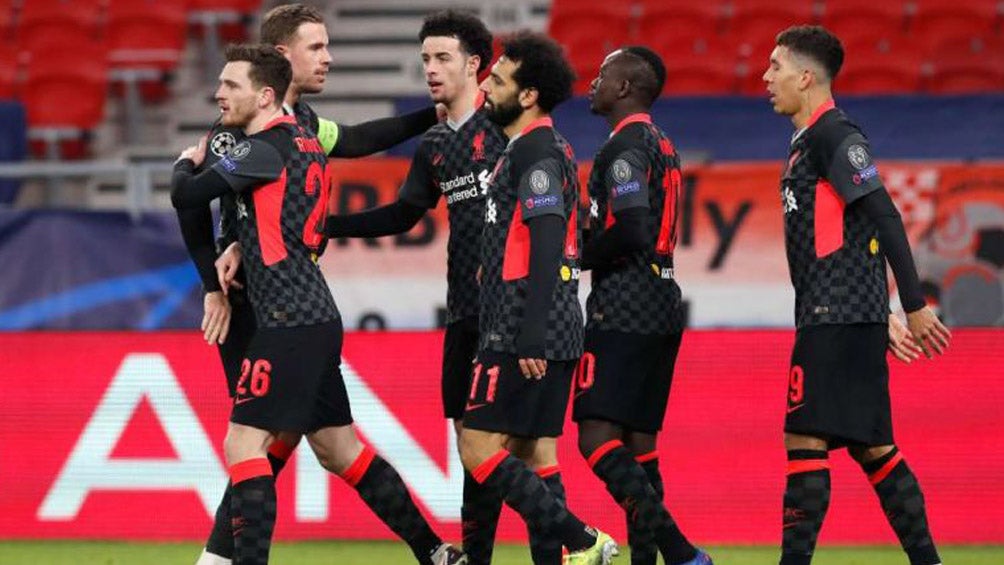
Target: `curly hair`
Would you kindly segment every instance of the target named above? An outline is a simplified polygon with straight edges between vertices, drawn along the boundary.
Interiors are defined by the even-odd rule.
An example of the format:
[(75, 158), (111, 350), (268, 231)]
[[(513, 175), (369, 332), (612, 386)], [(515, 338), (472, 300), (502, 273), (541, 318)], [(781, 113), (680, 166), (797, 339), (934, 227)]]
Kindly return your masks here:
[(576, 78), (575, 74), (568, 61), (561, 46), (552, 39), (540, 33), (521, 31), (503, 41), (503, 56), (519, 65), (512, 76), (519, 87), (536, 89), (538, 93), (538, 104), (542, 110), (549, 113), (559, 104), (572, 96), (572, 86)]
[(453, 37), (459, 41), (461, 49), (469, 56), (477, 55), (480, 59), (478, 73), (482, 72), (491, 63), (493, 52), (492, 44), (493, 36), (484, 23), (478, 17), (471, 13), (463, 11), (449, 9), (430, 14), (424, 19), (422, 27), (419, 33), (419, 40), (423, 41), (428, 37)]
[(829, 31), (821, 26), (807, 25), (798, 25), (787, 28), (776, 36), (776, 45), (787, 47), (790, 50), (800, 55), (806, 56), (823, 66), (830, 80), (835, 79), (841, 68), (844, 60), (844, 52), (843, 47), (839, 39)]

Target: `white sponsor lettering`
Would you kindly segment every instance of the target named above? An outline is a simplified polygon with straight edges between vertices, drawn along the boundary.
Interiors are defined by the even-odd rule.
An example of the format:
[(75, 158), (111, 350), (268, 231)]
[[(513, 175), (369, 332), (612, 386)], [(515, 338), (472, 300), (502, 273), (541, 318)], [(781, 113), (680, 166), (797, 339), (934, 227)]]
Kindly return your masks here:
[[(210, 516), (214, 512), (227, 476), (202, 427), (165, 358), (158, 354), (135, 353), (126, 356), (38, 511), (39, 520), (70, 520), (75, 518), (89, 493), (94, 490), (145, 491), (195, 491)], [(111, 459), (111, 454), (143, 399), (147, 400), (179, 458), (127, 458)]]
[(797, 200), (790, 186), (785, 185), (782, 191), (782, 202), (783, 210), (785, 214), (798, 210)]
[(450, 180), (444, 181), (440, 184), (441, 191), (445, 193), (452, 190), (475, 184), (477, 180), (474, 173), (471, 172), (466, 175), (458, 176)]

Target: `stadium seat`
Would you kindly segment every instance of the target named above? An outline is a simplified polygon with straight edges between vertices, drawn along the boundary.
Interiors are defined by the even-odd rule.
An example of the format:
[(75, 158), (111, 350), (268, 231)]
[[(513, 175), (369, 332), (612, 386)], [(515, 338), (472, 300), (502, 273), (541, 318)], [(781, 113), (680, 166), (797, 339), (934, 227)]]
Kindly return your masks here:
[(103, 0), (54, 0), (24, 2), (16, 26), (16, 44), (24, 51), (33, 51), (51, 43), (58, 42), (68, 46), (83, 42), (101, 41), (102, 35), (102, 21), (104, 6)]
[(667, 71), (666, 85), (663, 91), (663, 95), (675, 95), (686, 96), (707, 94), (716, 95), (730, 95), (736, 91), (738, 83), (735, 58), (724, 58), (718, 53), (696, 54), (690, 57), (665, 60)]
[(0, 42), (6, 42), (12, 36), (14, 19), (14, 6), (12, 0), (0, 0)]
[(916, 10), (911, 19), (909, 28), (912, 35), (919, 41), (924, 41), (927, 45), (932, 46), (953, 40), (994, 34), (997, 30), (1002, 9), (997, 0), (917, 0), (914, 4)]
[(595, 76), (604, 57), (611, 51), (627, 43), (629, 39), (629, 12), (627, 4), (572, 3), (556, 1), (552, 8), (552, 12), (549, 24), (549, 34), (563, 45), (579, 78), (575, 84), (575, 94), (587, 93), (589, 84)]
[(116, 67), (142, 67), (169, 70), (176, 68), (185, 44), (186, 0), (112, 0), (108, 11), (108, 29), (111, 63)]
[(934, 93), (945, 94), (1004, 92), (1004, 40), (997, 37), (973, 37), (946, 41), (936, 47), (930, 55), (931, 75), (927, 90)]
[(688, 37), (704, 36), (709, 37), (719, 34), (723, 19), (725, 9), (721, 0), (711, 0), (704, 2), (696, 2), (680, 0), (642, 0), (638, 3), (636, 33), (635, 38), (638, 43), (647, 45), (671, 36), (682, 35)]
[(816, 23), (817, 19), (813, 3), (809, 2), (777, 2), (773, 0), (732, 0), (726, 13), (725, 29), (731, 36), (746, 38), (766, 35), (772, 38), (778, 33), (791, 25)]
[(845, 58), (843, 66), (834, 84), (834, 91), (843, 94), (888, 94), (917, 92), (921, 90), (924, 78), (922, 53), (905, 38), (900, 37), (898, 42), (879, 39), (869, 43), (845, 45)]
[(19, 73), (19, 62), (18, 51), (11, 47), (7, 46), (0, 46), (0, 100), (16, 98)]
[(878, 1), (874, 0), (828, 0), (823, 6), (821, 24), (835, 34), (844, 42), (850, 37), (887, 37), (897, 35), (906, 31), (906, 4), (901, 0)]
[[(60, 156), (53, 152), (53, 146), (63, 147), (62, 157), (75, 156), (79, 150), (74, 150), (72, 155), (67, 155), (65, 149), (71, 145), (64, 142), (80, 141), (102, 120), (107, 96), (107, 47), (97, 42), (77, 44), (69, 51), (55, 43), (51, 51), (41, 48), (32, 52), (27, 64), (24, 92), (31, 92), (22, 98), (26, 107), (30, 136), (34, 141), (43, 140), (48, 146), (47, 154), (51, 157)], [(39, 151), (36, 144), (32, 150)]]
[(247, 26), (251, 16), (261, 10), (261, 0), (189, 0), (188, 7), (192, 14), (193, 23), (200, 24), (204, 29), (198, 30), (204, 33), (213, 30), (223, 42), (238, 42), (248, 39)]

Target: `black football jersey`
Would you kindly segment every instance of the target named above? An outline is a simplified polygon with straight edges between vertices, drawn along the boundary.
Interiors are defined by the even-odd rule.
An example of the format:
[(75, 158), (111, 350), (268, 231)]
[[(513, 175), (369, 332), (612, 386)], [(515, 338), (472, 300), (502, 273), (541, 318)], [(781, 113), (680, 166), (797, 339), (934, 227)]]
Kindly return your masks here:
[(510, 142), (495, 167), (489, 182), (488, 197), (485, 203), (482, 249), (483, 274), (480, 297), (480, 349), (516, 354), (515, 342), (525, 314), (530, 252), (530, 238), (526, 220), (546, 214), (555, 214), (566, 220), (565, 241), (551, 308), (547, 315), (544, 356), (550, 360), (575, 360), (582, 354), (583, 324), (578, 296), (580, 233), (577, 216), (578, 200), (578, 184), (575, 159), (570, 146), (554, 129), (550, 118), (542, 118), (532, 123)]
[(290, 327), (316, 324), (338, 319), (338, 312), (326, 282), (316, 263), (317, 254), (326, 241), (317, 231), (317, 224), (326, 216), (328, 196), (327, 154), (311, 131), (298, 124), (291, 115), (274, 120), (265, 130), (236, 143), (230, 151), (211, 166), (233, 186), (246, 185), (249, 179), (262, 179), (267, 181), (235, 196), (236, 232), (242, 248), (242, 265), (246, 273), (248, 292), (259, 327)]
[(804, 128), (793, 136), (780, 187), (784, 218), (785, 244), (790, 273), (796, 296), (795, 315), (797, 327), (821, 324), (886, 323), (889, 312), (885, 260), (879, 249), (877, 228), (860, 209), (851, 205), (858, 199), (883, 187), (867, 141), (859, 128), (829, 101), (817, 110)]
[(505, 148), (506, 140), (500, 128), (488, 120), (486, 110), (479, 109), (456, 129), (448, 123), (436, 124), (424, 134), (413, 158), (408, 176), (400, 192), (401, 200), (430, 210), (436, 206), (441, 196), (446, 199), (450, 230), (447, 251), (447, 324), (463, 318), (478, 315), (479, 307), (476, 275), (480, 262), (481, 237), (484, 221), (484, 204), (492, 169)]
[(634, 114), (621, 121), (596, 155), (589, 182), (590, 212), (590, 232), (595, 238), (615, 223), (614, 213), (631, 208), (647, 209), (647, 231), (653, 238), (645, 251), (634, 253), (611, 266), (593, 269), (591, 291), (587, 301), (587, 328), (642, 334), (661, 334), (682, 331), (684, 320), (680, 289), (675, 279), (673, 257), (677, 234), (678, 204), (682, 180), (679, 158), (671, 141), (652, 121), (649, 114)]

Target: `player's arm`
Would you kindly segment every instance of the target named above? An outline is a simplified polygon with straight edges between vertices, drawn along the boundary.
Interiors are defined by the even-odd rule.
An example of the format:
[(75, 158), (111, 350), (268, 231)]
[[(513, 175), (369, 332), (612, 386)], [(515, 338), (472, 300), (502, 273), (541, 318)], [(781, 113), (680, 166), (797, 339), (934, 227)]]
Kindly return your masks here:
[(184, 243), (200, 277), (205, 292), (215, 292), (221, 290), (215, 272), (214, 262), (216, 258), (216, 250), (213, 238), (212, 217), (209, 205), (190, 208), (178, 209), (177, 214)]
[(436, 107), (431, 107), (401, 115), (373, 120), (350, 126), (319, 118), (315, 130), (323, 148), (333, 157), (352, 158), (365, 156), (389, 149), (398, 144), (424, 132), (438, 121)]
[(429, 153), (428, 144), (422, 143), (415, 152), (407, 177), (399, 193), (398, 199), (393, 203), (354, 214), (344, 215), (331, 215), (326, 218), (324, 232), (328, 238), (343, 237), (378, 237), (406, 232), (416, 225), (426, 210), (436, 207), (441, 192), (435, 185)]
[(608, 267), (619, 259), (644, 250), (651, 240), (647, 220), (649, 205), (648, 167), (644, 155), (638, 149), (629, 149), (618, 154), (603, 173), (603, 189), (608, 196), (610, 206), (615, 222), (600, 235), (591, 237), (583, 248), (582, 259), (582, 269), (588, 269)]
[(882, 182), (872, 158), (867, 140), (857, 130), (845, 135), (830, 136), (821, 154), (822, 168), (826, 177), (847, 206), (855, 206), (869, 218), (877, 228), (880, 247), (895, 277), (901, 303), (908, 317), (908, 326), (924, 352), (929, 356), (928, 346), (940, 354), (948, 344), (949, 332), (926, 305), (910, 247), (901, 216)]
[(176, 163), (172, 180), (172, 204), (178, 209), (199, 206), (230, 192), (245, 192), (281, 177), (285, 161), (276, 145), (270, 130), (243, 141), (232, 149), (227, 155), (199, 174), (194, 174), (195, 163), (192, 159), (182, 158)]
[(534, 367), (532, 361), (543, 361), (545, 357), (545, 339), (548, 314), (553, 307), (553, 296), (558, 280), (567, 219), (564, 212), (563, 178), (559, 163), (554, 157), (538, 161), (523, 169), (517, 190), (521, 217), (529, 232), (530, 246), (527, 280), (525, 313), (516, 339), (516, 351), (525, 375), (540, 378), (544, 371)]

